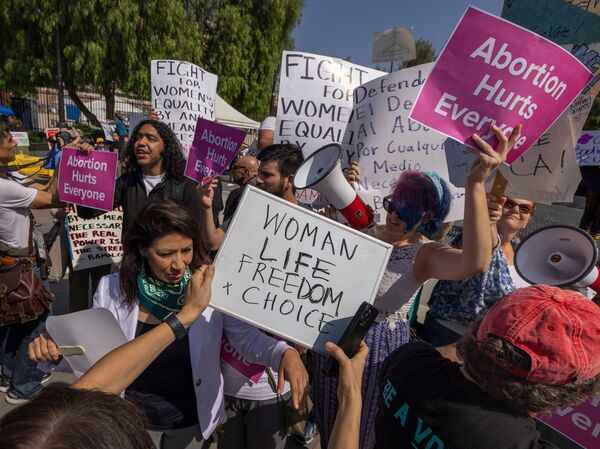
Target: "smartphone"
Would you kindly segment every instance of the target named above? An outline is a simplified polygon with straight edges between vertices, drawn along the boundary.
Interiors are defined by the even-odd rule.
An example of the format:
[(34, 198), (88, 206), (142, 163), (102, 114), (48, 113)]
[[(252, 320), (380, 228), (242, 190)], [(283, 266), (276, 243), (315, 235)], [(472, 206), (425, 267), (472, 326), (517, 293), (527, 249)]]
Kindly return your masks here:
[[(337, 344), (344, 352), (348, 357), (352, 357), (356, 352), (362, 340), (374, 322), (379, 312), (377, 308), (367, 302), (363, 302), (357, 311)], [(324, 369), (325, 374), (330, 377), (337, 377), (339, 372), (339, 363), (334, 358), (330, 356)]]

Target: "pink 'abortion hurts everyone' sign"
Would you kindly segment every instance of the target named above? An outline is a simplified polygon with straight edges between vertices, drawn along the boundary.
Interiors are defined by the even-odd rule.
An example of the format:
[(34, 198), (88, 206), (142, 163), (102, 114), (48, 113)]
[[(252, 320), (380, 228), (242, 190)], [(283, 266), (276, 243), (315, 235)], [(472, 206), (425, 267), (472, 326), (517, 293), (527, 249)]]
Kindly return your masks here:
[(214, 177), (223, 173), (237, 154), (238, 151), (245, 138), (246, 134), (244, 131), (201, 118), (197, 120), (194, 139), (190, 149), (185, 171), (185, 176), (203, 184), (205, 179)]
[(65, 147), (62, 151), (58, 181), (58, 194), (61, 201), (108, 211), (113, 209), (115, 181), (118, 159), (117, 153), (98, 151), (92, 151), (89, 155), (74, 148)]
[(477, 149), (471, 138), (473, 134), (478, 134), (493, 147), (498, 143), (490, 128), (494, 124), (508, 134), (519, 124), (523, 125), (521, 136), (505, 161), (510, 164), (531, 147), (571, 103), (592, 77), (591, 72), (570, 53), (548, 40), (526, 29), (473, 7), (468, 7), (439, 57), (431, 73), (420, 92), (409, 118)]

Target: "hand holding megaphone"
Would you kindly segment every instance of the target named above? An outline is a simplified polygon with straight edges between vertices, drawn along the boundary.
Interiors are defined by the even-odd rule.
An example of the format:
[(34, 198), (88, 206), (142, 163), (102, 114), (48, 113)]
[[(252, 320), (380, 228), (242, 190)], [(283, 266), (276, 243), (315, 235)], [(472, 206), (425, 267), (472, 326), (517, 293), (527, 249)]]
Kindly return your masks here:
[(294, 188), (299, 189), (310, 188), (319, 191), (345, 218), (351, 227), (358, 229), (364, 229), (372, 223), (374, 216), (373, 211), (365, 205), (346, 179), (341, 169), (341, 158), (342, 150), (340, 144), (329, 144), (317, 150), (308, 157), (298, 169), (294, 177)]

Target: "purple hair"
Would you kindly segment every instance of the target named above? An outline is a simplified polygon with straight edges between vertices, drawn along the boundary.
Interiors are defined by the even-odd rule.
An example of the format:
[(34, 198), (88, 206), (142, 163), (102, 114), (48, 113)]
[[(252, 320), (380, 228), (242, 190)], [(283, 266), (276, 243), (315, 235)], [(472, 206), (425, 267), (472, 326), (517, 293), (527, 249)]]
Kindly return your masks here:
[(431, 172), (405, 171), (401, 175), (392, 195), (392, 204), (401, 219), (406, 223), (407, 229), (412, 230), (419, 222), (425, 214), (430, 213), (431, 217), (418, 228), (419, 232), (429, 237), (440, 229), (445, 218), (450, 210), (451, 196), (447, 183), (435, 173)]

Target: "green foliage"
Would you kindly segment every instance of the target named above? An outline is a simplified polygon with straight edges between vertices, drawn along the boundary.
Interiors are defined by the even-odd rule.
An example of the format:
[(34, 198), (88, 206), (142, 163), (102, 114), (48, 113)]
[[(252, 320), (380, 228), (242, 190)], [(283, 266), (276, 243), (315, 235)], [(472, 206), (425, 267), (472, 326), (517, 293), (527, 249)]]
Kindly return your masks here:
[(431, 62), (435, 61), (436, 57), (433, 45), (429, 40), (419, 39), (415, 42), (417, 58), (409, 61), (405, 61), (403, 67), (407, 68)]
[(60, 30), (64, 87), (71, 92), (84, 88), (91, 88), (103, 93), (107, 101), (107, 115), (111, 117), (115, 91), (119, 90), (144, 97), (150, 97), (150, 60), (155, 59), (181, 59), (197, 64), (219, 76), (219, 93), (243, 112), (260, 119), (268, 113), (272, 83), (280, 61), (281, 51), (292, 47), (291, 32), (299, 21), (304, 0), (3, 0), (0, 4), (0, 39), (3, 56), (0, 60), (0, 90), (10, 90), (17, 94), (31, 93), (39, 86), (56, 86), (56, 28)]

